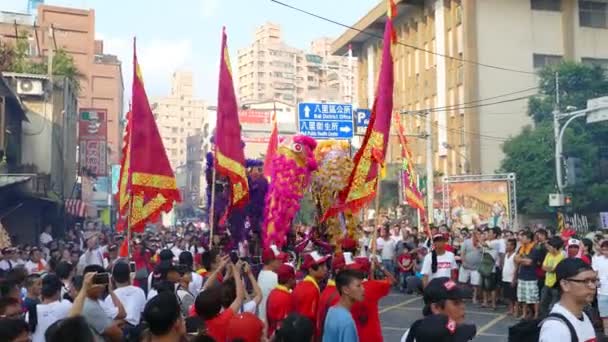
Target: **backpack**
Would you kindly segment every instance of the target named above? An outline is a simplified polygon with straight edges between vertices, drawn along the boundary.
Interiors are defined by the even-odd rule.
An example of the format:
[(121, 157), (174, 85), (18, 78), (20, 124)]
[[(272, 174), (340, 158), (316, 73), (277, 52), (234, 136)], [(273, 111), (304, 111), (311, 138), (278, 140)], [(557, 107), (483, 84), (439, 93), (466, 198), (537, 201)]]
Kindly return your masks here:
[(478, 271), (481, 276), (487, 277), (491, 275), (493, 273), (495, 265), (495, 261), (492, 255), (486, 251), (482, 251), (482, 255)]
[(508, 342), (535, 342), (539, 341), (541, 327), (544, 322), (549, 319), (554, 319), (563, 322), (568, 328), (571, 338), (571, 342), (578, 342), (578, 337), (574, 327), (573, 326), (566, 317), (558, 313), (551, 313), (544, 319), (524, 320), (510, 327), (508, 331)]

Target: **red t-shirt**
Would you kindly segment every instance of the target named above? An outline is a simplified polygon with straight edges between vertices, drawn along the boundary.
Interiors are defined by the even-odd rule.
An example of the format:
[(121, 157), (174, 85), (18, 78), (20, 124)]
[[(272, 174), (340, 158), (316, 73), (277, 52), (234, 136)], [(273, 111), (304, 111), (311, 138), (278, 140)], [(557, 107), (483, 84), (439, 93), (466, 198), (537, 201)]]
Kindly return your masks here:
[(310, 319), (314, 327), (316, 327), (317, 320), (318, 304), (320, 296), (319, 288), (315, 280), (308, 275), (302, 282), (298, 283), (292, 293), (294, 307), (294, 311), (299, 314)]
[(405, 272), (410, 271), (411, 271), (414, 265), (412, 255), (408, 253), (404, 254), (403, 253), (399, 255), (397, 259), (399, 267), (399, 271)]
[(268, 337), (271, 337), (280, 326), (280, 324), (292, 310), (293, 306), (292, 294), (290, 293), (288, 289), (283, 286), (279, 285), (271, 291), (268, 297), (266, 311), (268, 327)]
[(235, 314), (232, 309), (228, 308), (212, 319), (204, 322), (206, 328), (207, 334), (212, 337), (216, 341), (226, 341), (226, 331), (228, 324), (230, 320)]
[(365, 291), (364, 300), (361, 302), (355, 303), (351, 309), (352, 316), (355, 322), (360, 342), (382, 342), (383, 340), (379, 315), (378, 303), (380, 299), (389, 294), (391, 287), (390, 281), (386, 280), (368, 280), (363, 283)]
[(331, 307), (338, 303), (340, 299), (340, 296), (333, 280), (330, 280), (320, 296), (318, 307), (318, 314), (317, 318), (318, 322), (317, 327), (317, 332), (321, 332), (323, 329), (326, 316), (329, 309)]

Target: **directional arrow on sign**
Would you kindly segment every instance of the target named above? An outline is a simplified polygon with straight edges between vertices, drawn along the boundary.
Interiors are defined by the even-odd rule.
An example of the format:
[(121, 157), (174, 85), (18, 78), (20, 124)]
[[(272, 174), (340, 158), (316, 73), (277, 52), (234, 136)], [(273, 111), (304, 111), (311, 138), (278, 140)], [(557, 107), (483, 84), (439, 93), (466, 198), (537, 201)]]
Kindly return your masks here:
[(304, 107), (305, 117), (308, 118), (310, 113), (310, 108), (307, 106)]
[(346, 133), (352, 132), (351, 131), (352, 129), (348, 126), (341, 126), (339, 129), (339, 131)]

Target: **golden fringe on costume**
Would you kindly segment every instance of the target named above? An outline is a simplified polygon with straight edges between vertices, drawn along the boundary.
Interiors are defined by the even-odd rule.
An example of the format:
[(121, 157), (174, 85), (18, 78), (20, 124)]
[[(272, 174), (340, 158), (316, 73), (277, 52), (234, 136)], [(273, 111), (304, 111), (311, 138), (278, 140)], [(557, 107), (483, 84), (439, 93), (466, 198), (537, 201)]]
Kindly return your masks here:
[[(347, 141), (341, 140), (324, 140), (318, 142), (315, 152), (315, 158), (317, 161), (318, 167), (317, 171), (313, 173), (312, 182), (312, 190), (318, 211), (318, 220), (325, 212), (337, 199), (337, 194), (346, 186), (354, 164), (349, 152), (350, 145)], [(330, 238), (330, 243), (335, 246), (342, 238), (343, 232), (339, 216), (334, 216), (325, 222), (327, 232)], [(344, 214), (348, 236), (357, 240), (357, 226), (359, 222), (358, 216), (348, 212)]]

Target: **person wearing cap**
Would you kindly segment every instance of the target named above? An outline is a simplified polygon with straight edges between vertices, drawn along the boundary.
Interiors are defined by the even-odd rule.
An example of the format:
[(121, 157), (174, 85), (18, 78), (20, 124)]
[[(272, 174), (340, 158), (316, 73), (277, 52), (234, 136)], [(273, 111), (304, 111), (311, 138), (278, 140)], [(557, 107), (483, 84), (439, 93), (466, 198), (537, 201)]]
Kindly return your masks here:
[(159, 265), (165, 265), (172, 264), (174, 256), (173, 252), (168, 249), (163, 249), (158, 253), (158, 257), (159, 261), (155, 266), (154, 271), (149, 274), (147, 284), (148, 294), (148, 298), (150, 298), (150, 292), (153, 287), (153, 280), (160, 277)]
[(246, 312), (237, 315), (231, 318), (227, 325), (226, 342), (258, 342), (262, 341), (264, 327), (264, 323), (253, 313)]
[(566, 257), (571, 258), (579, 258), (581, 255), (580, 244), (582, 243), (578, 240), (573, 238), (571, 238), (566, 241), (567, 245)]
[(262, 321), (266, 322), (266, 309), (268, 297), (270, 293), (278, 284), (277, 271), (282, 263), (283, 254), (274, 245), (263, 250), (262, 255), (263, 269), (258, 273), (257, 282), (262, 292), (262, 300), (259, 306), (258, 316)]
[(145, 323), (146, 321), (150, 334), (149, 342), (182, 341), (186, 333), (186, 329), (184, 320), (181, 314), (180, 307), (176, 296), (171, 293), (161, 293), (146, 304), (142, 316)]
[(196, 295), (199, 293), (202, 288), (203, 282), (203, 277), (194, 271), (194, 259), (192, 253), (188, 251), (183, 251), (179, 256), (179, 264), (187, 268), (187, 269), (190, 274), (191, 281), (189, 284), (188, 289), (191, 294)]
[[(584, 341), (596, 341), (596, 335), (591, 320), (583, 310), (585, 306), (589, 305), (593, 300), (596, 293), (597, 287), (601, 282), (596, 273), (591, 266), (587, 264), (580, 259), (572, 258), (566, 258), (558, 264), (555, 269), (556, 277), (556, 286), (559, 286), (560, 292), (560, 301), (553, 306), (551, 313), (561, 315), (560, 317), (550, 317), (544, 320), (540, 330), (539, 341), (544, 342), (567, 341), (573, 340)], [(576, 339), (572, 338), (570, 327), (565, 323), (564, 318), (568, 322), (573, 329), (572, 333), (576, 333)]]
[(608, 336), (608, 240), (605, 240), (600, 243), (599, 253), (593, 256), (592, 261), (592, 267), (597, 273), (600, 280), (600, 285), (597, 290), (597, 301), (599, 314), (602, 320), (604, 335)]
[(276, 330), (281, 324), (281, 323), (293, 309), (293, 301), (291, 292), (296, 285), (295, 272), (294, 268), (287, 264), (283, 264), (277, 269), (278, 284), (270, 293), (268, 297), (267, 304), (266, 320), (268, 328), (267, 334), (268, 338), (271, 338)]
[(425, 287), (428, 282), (433, 279), (442, 277), (455, 278), (455, 272), (458, 267), (453, 253), (448, 251), (445, 249), (446, 239), (443, 234), (435, 234), (433, 237), (434, 248), (431, 253), (426, 255), (423, 261), (422, 269), (421, 270), (423, 287)]
[[(371, 263), (368, 259), (356, 258), (356, 264), (349, 267), (361, 272), (365, 275), (369, 275), (369, 279), (365, 280), (363, 284), (365, 295), (362, 301), (354, 303), (351, 309), (351, 313), (355, 322), (359, 339), (362, 342), (383, 342), (382, 331), (379, 314), (379, 301), (388, 295), (392, 286), (397, 283), (393, 275), (380, 264), (376, 258)], [(375, 279), (376, 269), (379, 269), (384, 274), (384, 279)]]
[(320, 288), (318, 284), (326, 277), (327, 271), (327, 267), (326, 263), (329, 257), (326, 255), (322, 256), (316, 250), (305, 255), (303, 261), (302, 268), (307, 271), (307, 275), (295, 288), (292, 295), (294, 300), (294, 311), (310, 319), (314, 325), (317, 332), (319, 330), (317, 317), (320, 294)]
[(63, 285), (59, 277), (53, 274), (48, 274), (42, 278), (42, 283), (41, 292), (42, 302), (36, 306), (36, 310), (37, 314), (29, 317), (29, 322), (34, 332), (32, 336), (32, 342), (45, 342), (45, 337), (44, 335), (49, 326), (50, 326), (57, 321), (68, 316), (72, 307), (72, 303), (65, 301), (60, 301), (61, 289)]
[[(431, 280), (424, 289), (423, 300), (425, 305), (423, 309), (423, 316), (427, 317), (433, 315), (445, 315), (448, 319), (453, 321), (457, 325), (465, 323), (465, 306), (464, 299), (469, 297), (466, 290), (447, 277), (440, 277)], [(410, 341), (408, 338), (410, 332), (409, 328), (402, 337), (400, 342)]]
[(458, 324), (446, 315), (440, 314), (436, 314), (425, 317), (413, 323), (409, 330), (406, 338), (401, 340), (403, 342), (431, 342), (444, 341), (463, 342), (470, 341), (475, 337), (477, 330), (474, 325), (464, 324)]
[(362, 301), (364, 297), (364, 288), (362, 284), (364, 276), (360, 271), (346, 269), (338, 273), (335, 280), (337, 289), (340, 295), (339, 303), (329, 309), (324, 323), (322, 341), (325, 342), (358, 342), (359, 338), (357, 332), (356, 326), (350, 311), (354, 303)]
[(109, 245), (107, 251), (108, 251), (107, 256), (104, 261), (104, 264), (108, 266), (105, 267), (108, 272), (112, 272), (112, 269), (115, 263), (119, 260), (118, 253), (118, 245), (114, 244), (110, 244), (112, 245)]

